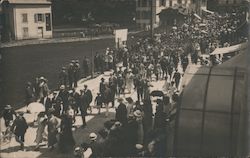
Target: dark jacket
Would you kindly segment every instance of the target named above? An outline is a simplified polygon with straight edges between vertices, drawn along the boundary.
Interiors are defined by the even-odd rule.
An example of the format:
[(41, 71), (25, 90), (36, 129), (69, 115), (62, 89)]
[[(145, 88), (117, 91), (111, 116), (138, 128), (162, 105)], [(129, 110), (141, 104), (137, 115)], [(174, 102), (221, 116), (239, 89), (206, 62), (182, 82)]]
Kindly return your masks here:
[(25, 134), (28, 127), (28, 125), (25, 118), (23, 117), (17, 117), (14, 121), (11, 129), (14, 133), (14, 134), (18, 136), (21, 135)]
[(43, 97), (42, 99), (41, 97), (40, 103), (44, 105), (45, 107), (46, 112), (48, 109), (52, 107), (52, 102), (50, 98), (48, 96), (45, 102), (45, 97)]
[(120, 103), (118, 106), (118, 108), (116, 110), (116, 117), (115, 118), (124, 125), (127, 124), (127, 109), (125, 104), (124, 103)]

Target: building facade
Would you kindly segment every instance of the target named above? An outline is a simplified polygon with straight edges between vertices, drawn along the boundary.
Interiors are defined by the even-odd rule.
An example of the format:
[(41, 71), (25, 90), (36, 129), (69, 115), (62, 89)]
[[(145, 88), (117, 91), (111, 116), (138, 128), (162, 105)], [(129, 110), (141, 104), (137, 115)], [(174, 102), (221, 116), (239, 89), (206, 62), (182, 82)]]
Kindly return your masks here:
[(167, 8), (177, 6), (175, 5), (182, 6), (188, 8), (191, 4), (191, 0), (136, 0), (136, 22), (137, 26), (143, 29), (150, 29), (151, 23), (151, 18), (154, 27), (158, 27), (160, 25), (160, 21), (159, 14), (162, 10)]
[(2, 36), (2, 38), (9, 40), (21, 40), (25, 39), (46, 38), (52, 38), (52, 20), (51, 5), (51, 1), (47, 0), (4, 0), (1, 4), (2, 8), (2, 22), (4, 32)]
[(208, 9), (212, 11), (219, 11), (217, 12), (224, 11), (229, 11), (235, 7), (238, 7), (244, 5), (244, 2), (248, 1), (246, 0), (208, 0), (207, 5)]

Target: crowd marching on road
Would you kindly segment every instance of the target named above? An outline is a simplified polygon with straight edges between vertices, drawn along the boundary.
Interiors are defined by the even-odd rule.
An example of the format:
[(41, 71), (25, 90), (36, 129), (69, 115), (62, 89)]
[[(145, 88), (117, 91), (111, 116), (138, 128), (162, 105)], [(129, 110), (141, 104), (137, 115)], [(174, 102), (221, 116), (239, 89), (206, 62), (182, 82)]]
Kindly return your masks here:
[[(75, 116), (80, 114), (83, 122), (82, 129), (87, 125), (85, 118), (91, 112), (93, 107), (97, 107), (99, 115), (101, 107), (106, 109), (105, 116), (109, 118), (109, 108), (115, 108), (116, 112), (115, 118), (104, 123), (104, 129), (98, 132), (102, 138), (98, 141), (96, 131), (90, 134), (91, 144), (82, 143), (81, 147), (75, 148), (74, 154), (77, 156), (84, 154), (94, 157), (108, 157), (112, 156), (116, 157), (131, 156), (164, 157), (166, 141), (166, 128), (168, 123), (174, 119), (178, 102), (181, 83), (181, 79), (189, 63), (198, 64), (211, 65), (216, 62), (208, 60), (204, 61), (201, 54), (210, 54), (216, 47), (224, 47), (245, 41), (248, 39), (237, 34), (237, 28), (244, 22), (242, 19), (243, 14), (236, 10), (224, 15), (215, 14), (205, 16), (204, 19), (197, 19), (193, 17), (188, 18), (182, 26), (178, 27), (173, 27), (170, 33), (165, 33), (152, 39), (148, 37), (142, 38), (129, 48), (125, 47), (117, 50), (107, 48), (105, 53), (96, 53), (94, 60), (95, 71), (102, 73), (108, 70), (113, 70), (108, 79), (102, 78), (99, 84), (99, 91), (95, 97), (92, 92), (88, 87), (89, 85), (84, 85), (80, 92), (76, 91), (77, 82), (80, 78), (89, 76), (91, 71), (91, 64), (88, 58), (84, 57), (81, 68), (79, 60), (72, 60), (68, 66), (62, 68), (59, 74), (58, 85), (59, 91), (55, 91), (50, 95), (47, 79), (43, 77), (37, 78), (35, 83), (28, 82), (26, 88), (26, 103), (27, 107), (31, 102), (37, 101), (44, 105), (45, 111), (39, 113), (35, 121), (38, 125), (36, 136), (36, 146), (34, 150), (39, 150), (39, 144), (43, 141), (45, 126), (47, 126), (48, 134), (47, 138), (49, 150), (53, 150), (56, 144), (61, 152), (69, 152), (73, 151), (75, 144), (72, 128), (75, 122)], [(8, 104), (5, 108), (3, 117), (7, 128), (5, 133), (13, 132), (22, 149), (24, 146), (24, 136), (28, 126), (22, 112), (17, 114)], [(162, 90), (154, 93), (150, 91), (151, 81), (165, 80)], [(159, 96), (163, 98), (155, 100), (157, 105), (155, 112), (152, 106), (153, 102), (151, 96)], [(138, 98), (135, 100), (130, 97), (125, 98), (125, 94), (135, 93)], [(122, 66), (117, 66), (118, 63), (122, 63)], [(118, 105), (114, 104), (117, 98)], [(61, 119), (60, 123), (57, 118)], [(211, 57), (212, 60), (216, 59)]]

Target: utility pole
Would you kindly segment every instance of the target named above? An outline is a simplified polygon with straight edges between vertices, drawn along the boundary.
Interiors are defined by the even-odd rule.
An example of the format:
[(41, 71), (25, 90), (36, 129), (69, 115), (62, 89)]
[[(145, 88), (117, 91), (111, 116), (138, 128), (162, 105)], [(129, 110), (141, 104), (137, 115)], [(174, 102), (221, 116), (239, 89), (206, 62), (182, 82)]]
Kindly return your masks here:
[(93, 48), (93, 31), (91, 28), (91, 38), (90, 42), (92, 43), (91, 46), (91, 78), (94, 78), (94, 61)]
[(154, 0), (150, 0), (151, 4), (150, 3), (151, 9), (151, 22), (150, 20), (151, 24), (150, 26), (151, 32), (151, 37), (153, 40), (154, 32), (154, 19), (153, 21), (154, 17)]

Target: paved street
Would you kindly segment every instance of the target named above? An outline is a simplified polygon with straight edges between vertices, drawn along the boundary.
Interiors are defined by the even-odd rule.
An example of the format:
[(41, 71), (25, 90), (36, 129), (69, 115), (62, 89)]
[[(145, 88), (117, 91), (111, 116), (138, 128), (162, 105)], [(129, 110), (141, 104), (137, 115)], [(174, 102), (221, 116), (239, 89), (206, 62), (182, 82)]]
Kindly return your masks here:
[[(47, 150), (46, 141), (38, 152), (32, 150), (36, 147), (34, 142), (36, 134), (36, 128), (30, 126), (26, 134), (25, 141), (25, 146), (26, 151), (22, 151), (18, 150), (20, 145), (12, 138), (11, 142), (6, 144), (2, 144), (0, 150), (1, 158), (10, 158), (8, 157), (15, 158), (15, 157), (22, 158), (35, 158), (33, 157), (42, 158), (50, 157), (59, 158), (68, 158), (73, 157), (72, 153), (66, 154), (61, 154), (56, 151), (51, 151)], [(110, 109), (110, 113), (109, 117), (105, 117), (104, 113), (105, 109), (103, 107), (102, 112), (99, 116), (96, 109), (94, 109), (92, 114), (87, 116), (87, 126), (83, 129), (79, 127), (82, 123), (80, 115), (76, 117), (76, 121), (77, 120), (75, 125), (80, 128), (75, 129), (74, 133), (74, 137), (77, 144), (84, 142), (88, 142), (88, 135), (92, 132), (97, 132), (103, 128), (103, 123), (106, 121), (114, 118), (115, 111), (114, 108)], [(83, 85), (86, 84), (88, 85), (93, 94), (94, 98), (99, 90), (99, 83), (101, 78), (103, 77), (107, 80), (109, 76), (110, 72), (105, 72), (105, 74), (84, 82), (81, 79), (79, 82), (79, 86), (76, 91), (78, 91), (83, 88)], [(163, 86), (164, 82), (163, 80), (157, 82), (153, 81), (152, 84), (151, 90), (161, 90), (162, 86)], [(33, 114), (26, 114), (24, 115), (30, 125), (32, 124), (34, 116)], [(135, 101), (137, 96), (133, 90), (131, 94), (125, 94), (125, 98), (131, 96)], [(4, 122), (1, 118), (1, 127), (4, 127)], [(20, 111), (26, 111), (25, 107), (17, 110)], [(1, 129), (2, 132), (5, 129)], [(115, 104), (118, 105), (117, 101)]]
[[(9, 104), (15, 106), (21, 105), (24, 99), (24, 91), (25, 85), (27, 81), (34, 81), (35, 77), (45, 76), (48, 80), (49, 88), (52, 89), (59, 88), (57, 87), (58, 77), (58, 73), (62, 66), (67, 66), (72, 59), (79, 59), (81, 65), (84, 56), (91, 57), (91, 48), (93, 53), (100, 52), (102, 54), (107, 47), (114, 48), (114, 38), (107, 38), (98, 40), (77, 42), (65, 43), (48, 44), (34, 45), (6, 48), (2, 48), (0, 53), (2, 54), (2, 64), (0, 61), (0, 70), (3, 75), (2, 87), (3, 89), (2, 94), (3, 99), (0, 102), (2, 105)], [(128, 38), (128, 44), (132, 44), (135, 39), (131, 39), (131, 35)]]

